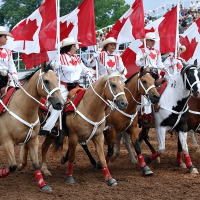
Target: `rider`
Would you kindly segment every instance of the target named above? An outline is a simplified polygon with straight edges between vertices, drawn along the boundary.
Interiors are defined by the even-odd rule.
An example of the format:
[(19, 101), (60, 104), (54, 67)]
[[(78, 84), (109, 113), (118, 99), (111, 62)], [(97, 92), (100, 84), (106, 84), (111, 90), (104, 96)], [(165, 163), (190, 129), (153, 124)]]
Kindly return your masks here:
[(179, 43), (179, 49), (177, 53), (177, 57), (175, 60), (174, 52), (170, 52), (167, 57), (163, 64), (166, 66), (164, 67), (168, 69), (168, 73), (165, 73), (164, 77), (167, 79), (169, 78), (169, 74), (173, 74), (176, 73), (177, 70), (181, 70), (183, 68), (183, 64), (185, 64), (186, 63), (184, 59), (180, 56), (182, 53), (186, 51), (186, 47), (184, 45), (180, 45)]
[(7, 40), (7, 36), (14, 37), (8, 32), (7, 32), (4, 26), (0, 26), (0, 47), (1, 45), (0, 52), (0, 89), (6, 86), (8, 82), (9, 79), (8, 74), (9, 73), (16, 82), (18, 79), (16, 68), (12, 57), (12, 51), (5, 48), (2, 48), (2, 46), (6, 44)]
[[(80, 42), (76, 42), (73, 37), (68, 37), (70, 38), (66, 38), (62, 41), (62, 45), (60, 48), (60, 60), (57, 54), (57, 56), (53, 63), (55, 67), (56, 74), (60, 73), (60, 90), (63, 98), (66, 100), (68, 95), (69, 91), (70, 90), (76, 87), (77, 84), (79, 84), (80, 76), (86, 76), (93, 77), (93, 74), (90, 69), (85, 66), (79, 56), (75, 55), (77, 48), (76, 49), (76, 44), (81, 44)], [(40, 132), (41, 135), (45, 135), (49, 133), (50, 133), (60, 115), (61, 111), (54, 110), (52, 106), (49, 107), (51, 115), (50, 116), (47, 120), (45, 124)]]
[(107, 72), (106, 70), (108, 69), (113, 72), (114, 71), (122, 72), (124, 70), (122, 77), (124, 81), (126, 80), (125, 76), (127, 73), (127, 72), (126, 68), (125, 68), (121, 58), (116, 52), (115, 54), (117, 42), (113, 37), (110, 37), (100, 42), (100, 48), (102, 48), (102, 52), (98, 53), (94, 53), (92, 57), (88, 61), (88, 66), (91, 67), (95, 67), (96, 65), (95, 60), (97, 61), (98, 65), (98, 75), (100, 76), (106, 74)]

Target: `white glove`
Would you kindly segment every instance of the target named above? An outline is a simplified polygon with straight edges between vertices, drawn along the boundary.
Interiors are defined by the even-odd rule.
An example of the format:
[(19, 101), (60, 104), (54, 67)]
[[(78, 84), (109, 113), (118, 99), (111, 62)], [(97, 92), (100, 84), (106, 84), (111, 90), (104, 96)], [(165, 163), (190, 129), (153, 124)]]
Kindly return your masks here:
[(15, 73), (11, 75), (14, 81), (17, 82), (18, 80), (18, 78), (17, 73), (16, 75)]
[(172, 62), (172, 66), (177, 64), (178, 62), (177, 58), (176, 60), (175, 58)]

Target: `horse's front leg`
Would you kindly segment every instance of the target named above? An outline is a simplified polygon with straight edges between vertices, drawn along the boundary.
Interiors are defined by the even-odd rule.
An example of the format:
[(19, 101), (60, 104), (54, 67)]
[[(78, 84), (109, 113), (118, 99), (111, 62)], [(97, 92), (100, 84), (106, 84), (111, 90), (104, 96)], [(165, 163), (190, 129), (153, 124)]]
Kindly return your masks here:
[(196, 137), (196, 133), (192, 130), (189, 131), (189, 132), (193, 143), (197, 154), (200, 155), (200, 149), (198, 143), (198, 137)]
[(178, 138), (178, 143), (177, 141), (178, 150), (177, 155), (176, 162), (178, 165), (179, 166), (182, 168), (186, 168), (186, 166), (182, 159), (182, 146), (180, 142), (179, 135)]
[(75, 182), (74, 178), (73, 177), (73, 167), (75, 159), (76, 148), (78, 141), (78, 136), (72, 133), (72, 131), (68, 131), (70, 132), (68, 140), (68, 144), (69, 158), (68, 165), (66, 173), (67, 177), (66, 182), (72, 184), (76, 183)]
[(101, 163), (103, 173), (105, 181), (107, 181), (107, 184), (110, 186), (115, 186), (117, 185), (117, 181), (113, 178), (112, 177), (109, 171), (105, 157), (104, 152), (104, 139), (103, 132), (99, 134), (94, 136), (93, 139), (92, 138), (94, 144)]
[(130, 130), (129, 128), (129, 132), (131, 139), (132, 143), (134, 147), (138, 158), (138, 162), (140, 167), (142, 170), (143, 175), (148, 176), (148, 175), (152, 175), (153, 173), (150, 168), (149, 168), (145, 162), (145, 161), (141, 152), (140, 144), (138, 138), (138, 128), (137, 126), (133, 127), (133, 125)]
[(179, 131), (179, 138), (182, 148), (184, 156), (185, 163), (187, 168), (188, 168), (190, 173), (198, 173), (198, 171), (193, 165), (188, 151), (187, 138), (187, 132), (185, 132)]
[(52, 191), (51, 187), (46, 184), (43, 178), (38, 159), (38, 148), (39, 144), (38, 135), (36, 137), (32, 138), (27, 142), (27, 146), (29, 151), (32, 162), (33, 168), (35, 169), (34, 173), (36, 180), (37, 185), (40, 189), (41, 191), (46, 192), (52, 192)]
[(48, 177), (46, 176), (52, 176), (51, 172), (48, 170), (46, 162), (47, 150), (48, 152), (49, 147), (53, 142), (55, 139), (55, 138), (51, 136), (48, 134), (47, 134), (44, 141), (42, 145), (42, 165), (41, 170), (44, 175), (44, 176)]
[(24, 169), (27, 164), (28, 149), (27, 144), (26, 143), (22, 145), (20, 149), (20, 157), (21, 163), (17, 165), (19, 166), (17, 167), (19, 171), (20, 169), (20, 172), (23, 168)]
[(16, 161), (15, 158), (14, 146), (12, 141), (10, 140), (5, 143), (2, 143), (2, 147), (7, 159), (8, 159), (9, 167), (10, 168), (6, 168), (0, 169), (0, 178), (3, 178), (9, 175), (10, 173), (15, 171), (17, 167)]
[(122, 134), (123, 140), (123, 142), (128, 152), (131, 159), (131, 161), (133, 164), (137, 164), (137, 160), (134, 155), (131, 148), (130, 141), (130, 137), (128, 133), (127, 132), (123, 132)]

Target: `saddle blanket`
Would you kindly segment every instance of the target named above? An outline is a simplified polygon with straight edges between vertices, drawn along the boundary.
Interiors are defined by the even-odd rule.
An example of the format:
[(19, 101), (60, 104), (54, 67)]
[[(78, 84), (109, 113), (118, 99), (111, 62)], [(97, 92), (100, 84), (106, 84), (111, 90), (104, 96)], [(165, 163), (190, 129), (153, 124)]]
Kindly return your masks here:
[[(8, 102), (9, 104), (10, 99), (12, 96), (15, 90), (15, 87), (10, 87), (7, 92), (5, 96), (2, 101), (3, 101), (3, 104), (7, 106)], [(2, 114), (2, 113), (5, 109), (1, 103), (0, 104), (0, 114)]]

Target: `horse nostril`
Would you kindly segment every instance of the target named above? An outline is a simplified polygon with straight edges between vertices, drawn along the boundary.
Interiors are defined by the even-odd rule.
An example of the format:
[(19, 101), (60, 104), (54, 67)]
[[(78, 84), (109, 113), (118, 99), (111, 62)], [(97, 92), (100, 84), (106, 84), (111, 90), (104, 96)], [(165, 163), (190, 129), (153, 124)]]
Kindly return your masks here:
[(159, 101), (160, 97), (160, 96), (154, 94), (153, 97), (154, 99), (158, 99)]
[(128, 106), (128, 102), (127, 101), (123, 101), (119, 104), (121, 104), (121, 106), (126, 108)]

